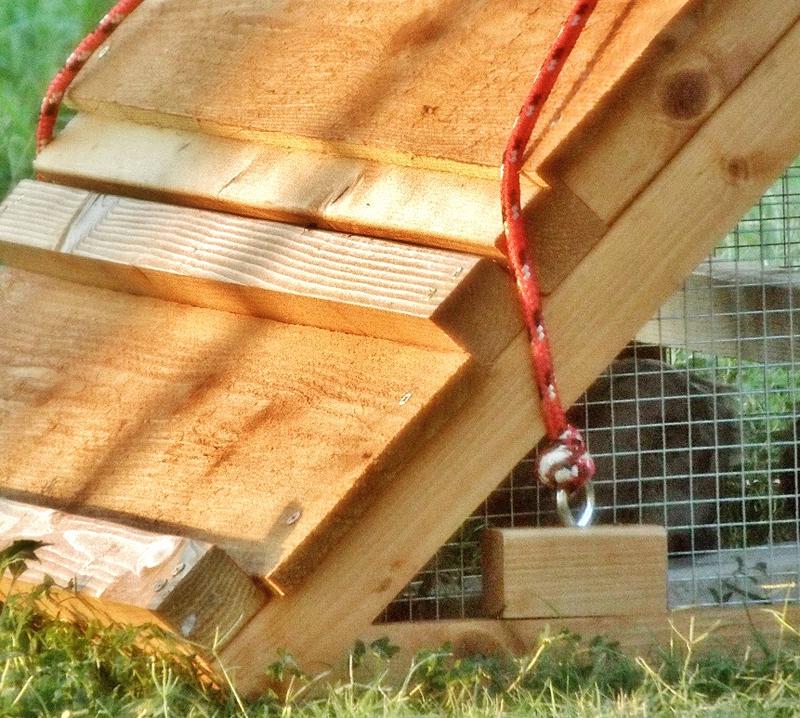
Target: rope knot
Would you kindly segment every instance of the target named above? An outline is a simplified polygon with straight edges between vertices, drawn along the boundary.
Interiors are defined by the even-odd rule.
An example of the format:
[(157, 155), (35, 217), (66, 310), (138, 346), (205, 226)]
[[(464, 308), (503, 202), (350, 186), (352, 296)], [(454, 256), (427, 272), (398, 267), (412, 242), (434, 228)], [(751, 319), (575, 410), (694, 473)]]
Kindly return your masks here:
[(587, 451), (584, 439), (580, 431), (572, 425), (568, 425), (559, 436), (557, 441), (539, 455), (537, 469), (537, 474), (540, 481), (549, 488), (557, 490), (561, 489), (571, 494), (592, 479), (595, 473), (595, 462)]

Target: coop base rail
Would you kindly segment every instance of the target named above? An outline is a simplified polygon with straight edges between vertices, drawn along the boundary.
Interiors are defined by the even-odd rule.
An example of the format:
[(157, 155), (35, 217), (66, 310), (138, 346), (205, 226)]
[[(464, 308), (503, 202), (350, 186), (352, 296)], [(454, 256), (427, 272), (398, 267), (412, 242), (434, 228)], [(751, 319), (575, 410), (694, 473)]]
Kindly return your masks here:
[(361, 640), (368, 643), (385, 637), (401, 650), (392, 662), (399, 677), (407, 671), (416, 652), (448, 645), (455, 656), (462, 657), (476, 654), (518, 656), (534, 653), (544, 638), (553, 637), (565, 630), (578, 635), (587, 642), (596, 637), (606, 637), (618, 643), (627, 654), (646, 657), (674, 646), (681, 651), (691, 650), (697, 655), (720, 649), (728, 656), (735, 650), (745, 651), (750, 646), (773, 646), (777, 649), (782, 641), (796, 634), (796, 628), (800, 623), (800, 606), (777, 603), (713, 608), (690, 608), (658, 613), (627, 616), (519, 619), (467, 619), (378, 624), (361, 633)]

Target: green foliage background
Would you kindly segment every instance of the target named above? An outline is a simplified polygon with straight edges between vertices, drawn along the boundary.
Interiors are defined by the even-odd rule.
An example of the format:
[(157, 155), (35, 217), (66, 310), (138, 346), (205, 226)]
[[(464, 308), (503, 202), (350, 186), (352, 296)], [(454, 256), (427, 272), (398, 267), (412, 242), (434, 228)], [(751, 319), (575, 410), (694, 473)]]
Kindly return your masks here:
[(33, 176), (32, 163), (35, 145), (34, 135), (37, 115), (41, 99), (50, 80), (63, 63), (80, 38), (90, 31), (111, 5), (110, 0), (0, 0), (0, 197), (5, 196), (11, 186), (23, 178)]

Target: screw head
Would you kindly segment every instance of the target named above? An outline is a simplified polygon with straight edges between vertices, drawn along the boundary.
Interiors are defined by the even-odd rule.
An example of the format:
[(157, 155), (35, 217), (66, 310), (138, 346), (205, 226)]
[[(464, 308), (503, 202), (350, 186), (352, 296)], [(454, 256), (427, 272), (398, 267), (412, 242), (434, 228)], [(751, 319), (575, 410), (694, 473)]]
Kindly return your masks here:
[(162, 590), (166, 587), (167, 583), (168, 582), (164, 579), (160, 579), (154, 583), (153, 587), (154, 591), (158, 592)]
[(185, 569), (187, 565), (183, 562), (181, 562), (177, 564), (173, 570), (172, 574), (173, 576), (177, 576), (182, 573)]
[(295, 524), (300, 518), (302, 514), (301, 510), (296, 510), (286, 518), (285, 523), (288, 526)]

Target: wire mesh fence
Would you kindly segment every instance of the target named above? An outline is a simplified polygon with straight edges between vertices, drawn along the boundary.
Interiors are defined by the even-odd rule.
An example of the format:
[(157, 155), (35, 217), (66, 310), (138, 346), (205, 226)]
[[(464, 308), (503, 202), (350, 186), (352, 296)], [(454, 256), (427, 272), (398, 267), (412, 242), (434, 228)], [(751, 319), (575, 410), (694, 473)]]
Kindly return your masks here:
[[(597, 520), (602, 523), (657, 523), (667, 527), (669, 554), (669, 600), (671, 607), (715, 605), (770, 600), (800, 600), (800, 552), (798, 480), (800, 423), (800, 159), (794, 163), (638, 334), (637, 339), (569, 411), (575, 424), (583, 427), (599, 471), (595, 480), (598, 503)], [(479, 616), (481, 584), (479, 537), (484, 527), (557, 525), (554, 496), (533, 482), (533, 454), (525, 459), (387, 608), (384, 620), (415, 620)]]

